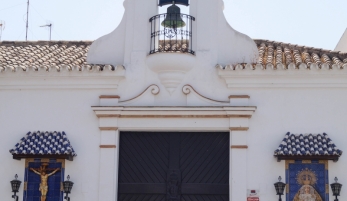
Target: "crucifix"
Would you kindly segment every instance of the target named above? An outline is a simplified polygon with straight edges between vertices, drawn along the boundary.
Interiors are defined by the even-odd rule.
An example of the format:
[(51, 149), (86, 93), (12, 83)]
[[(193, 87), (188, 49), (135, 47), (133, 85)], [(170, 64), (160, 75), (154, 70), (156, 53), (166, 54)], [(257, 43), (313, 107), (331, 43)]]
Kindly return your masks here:
[[(41, 201), (46, 201), (46, 197), (48, 190), (48, 182), (47, 184), (48, 177), (54, 174), (61, 169), (59, 168), (54, 169), (48, 168), (47, 169), (48, 163), (41, 163), (43, 164), (39, 167), (41, 168), (30, 168), (30, 170), (39, 175), (40, 175), (41, 181), (40, 185), (39, 190), (41, 193)], [(47, 174), (47, 171), (52, 171), (51, 173)]]

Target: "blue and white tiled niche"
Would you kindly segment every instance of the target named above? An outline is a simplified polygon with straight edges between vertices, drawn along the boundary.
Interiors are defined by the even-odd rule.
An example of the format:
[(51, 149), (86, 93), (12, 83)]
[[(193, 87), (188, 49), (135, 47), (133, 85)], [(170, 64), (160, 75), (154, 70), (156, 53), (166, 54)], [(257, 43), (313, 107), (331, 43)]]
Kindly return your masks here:
[[(62, 184), (64, 176), (65, 165), (64, 164), (64, 160), (54, 159), (49, 159), (49, 161), (40, 159), (27, 159), (25, 171), (25, 181), (26, 188), (24, 188), (24, 192), (23, 196), (25, 201), (41, 201), (41, 193), (39, 190), (40, 182), (40, 176), (29, 169), (34, 167), (34, 169), (39, 168), (44, 163), (48, 163), (47, 169), (52, 170), (57, 168), (61, 168), (56, 173), (48, 177), (48, 192), (46, 198), (47, 201), (63, 201), (63, 197)], [(48, 174), (53, 171), (47, 171)]]
[(287, 199), (286, 200), (292, 201), (299, 191), (303, 184), (297, 179), (303, 171), (307, 171), (314, 177), (316, 181), (311, 184), (311, 185), (321, 197), (323, 201), (329, 201), (328, 168), (328, 161), (301, 160), (295, 161), (286, 161), (286, 181), (287, 187), (286, 191), (287, 191), (286, 195)]

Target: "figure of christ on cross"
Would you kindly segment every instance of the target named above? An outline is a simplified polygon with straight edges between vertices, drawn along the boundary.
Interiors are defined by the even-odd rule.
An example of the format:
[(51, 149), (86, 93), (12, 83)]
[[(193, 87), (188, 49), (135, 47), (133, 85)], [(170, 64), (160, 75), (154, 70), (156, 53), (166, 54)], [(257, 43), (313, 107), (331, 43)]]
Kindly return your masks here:
[(38, 171), (33, 168), (30, 168), (33, 172), (39, 175), (40, 175), (41, 181), (40, 185), (39, 190), (41, 193), (41, 201), (46, 201), (46, 197), (48, 190), (48, 182), (47, 184), (48, 177), (54, 174), (61, 169), (59, 168), (58, 168), (52, 171), (51, 173), (47, 174), (46, 171), (46, 166), (48, 166), (48, 164), (43, 164), (38, 170)]

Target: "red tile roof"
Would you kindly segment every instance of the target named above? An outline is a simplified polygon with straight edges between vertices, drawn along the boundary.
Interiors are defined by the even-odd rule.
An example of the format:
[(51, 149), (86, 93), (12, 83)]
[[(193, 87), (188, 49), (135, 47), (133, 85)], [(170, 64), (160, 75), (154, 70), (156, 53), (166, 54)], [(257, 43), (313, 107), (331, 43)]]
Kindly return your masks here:
[[(103, 70), (104, 68), (115, 69), (112, 65), (98, 64), (87, 64), (86, 57), (92, 41), (57, 41), (17, 42), (5, 41), (0, 43), (0, 72), (7, 70), (16, 71), (20, 69), (24, 71), (31, 70), (37, 71), (41, 69), (48, 71), (52, 69), (59, 71), (62, 69), (82, 71), (84, 69), (92, 70), (94, 69)], [(263, 40), (255, 40), (259, 51), (259, 57), (257, 62), (252, 64), (253, 68), (261, 67), (262, 68), (288, 68), (288, 66), (293, 66), (297, 68), (303, 67), (308, 69), (313, 66), (319, 68), (325, 67), (330, 69), (334, 67), (339, 68), (347, 68), (347, 53), (338, 52), (309, 47), (271, 41)], [(231, 68), (238, 65), (230, 64)], [(246, 64), (241, 64), (241, 66), (246, 66)]]

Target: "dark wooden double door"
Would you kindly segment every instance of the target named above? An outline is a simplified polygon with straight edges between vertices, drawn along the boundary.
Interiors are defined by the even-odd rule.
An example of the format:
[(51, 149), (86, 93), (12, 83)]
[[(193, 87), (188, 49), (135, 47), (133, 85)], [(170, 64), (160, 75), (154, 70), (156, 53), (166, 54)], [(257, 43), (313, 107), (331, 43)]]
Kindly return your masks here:
[(211, 201), (229, 201), (229, 132), (121, 132), (120, 139), (119, 178), (118, 201)]

